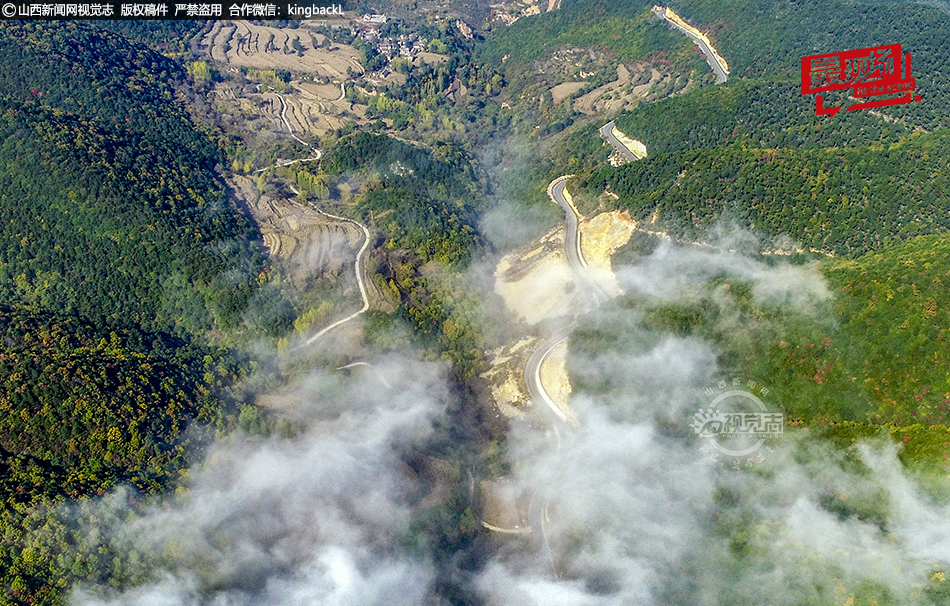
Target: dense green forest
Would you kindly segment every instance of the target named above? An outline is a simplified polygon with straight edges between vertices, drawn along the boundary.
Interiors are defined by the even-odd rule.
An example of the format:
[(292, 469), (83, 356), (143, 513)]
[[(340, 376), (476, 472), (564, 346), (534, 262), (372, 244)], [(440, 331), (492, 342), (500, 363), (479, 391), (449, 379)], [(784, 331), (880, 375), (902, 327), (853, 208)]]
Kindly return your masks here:
[(245, 330), (244, 314), (268, 269), (255, 228), (232, 207), (217, 169), (223, 156), (215, 140), (195, 124), (181, 102), (187, 76), (182, 66), (117, 34), (81, 23), (4, 23), (0, 24), (0, 261), (0, 412), (0, 500), (0, 602), (7, 604), (60, 604), (75, 580), (106, 578), (111, 557), (84, 542), (61, 507), (72, 499), (103, 494), (121, 484), (139, 494), (173, 489), (205, 440), (238, 424), (238, 396), (231, 392), (231, 385), (249, 369), (234, 353), (205, 345), (208, 337), (223, 344)]
[(476, 224), (477, 214), (484, 206), (474, 167), (463, 150), (452, 144), (441, 144), (430, 150), (407, 144), (387, 136), (358, 133), (337, 143), (329, 156), (326, 169), (329, 175), (341, 175), (350, 171), (359, 171), (366, 188), (357, 205), (360, 216), (386, 238), (388, 248), (408, 248), (419, 254), (424, 261), (435, 260), (450, 264), (467, 261), (479, 245)]
[(752, 230), (771, 239), (785, 235), (806, 248), (812, 247), (836, 255), (859, 255), (892, 240), (945, 232), (950, 228), (946, 193), (948, 134), (942, 131), (930, 134), (912, 135), (899, 144), (879, 144), (847, 149), (751, 149), (738, 146), (690, 150), (663, 155), (617, 169), (608, 168), (594, 173), (583, 182), (593, 194), (608, 189), (619, 196), (615, 206), (628, 209), (636, 220), (656, 220), (653, 228), (667, 231), (673, 236), (691, 239), (706, 238), (713, 224), (726, 224)]
[[(121, 484), (141, 494), (174, 488), (204, 443), (239, 423), (236, 399), (229, 393), (236, 379), (247, 372), (247, 361), (239, 361), (227, 350), (214, 350), (166, 333), (145, 332), (135, 327), (98, 326), (78, 317), (0, 306), (0, 456), (0, 584), (8, 589), (0, 597), (0, 603), (59, 604), (69, 584), (82, 578), (98, 578), (105, 570), (69, 532), (56, 510), (64, 500), (104, 494)], [(30, 546), (22, 540), (30, 535)]]
[[(592, 196), (607, 189), (620, 197), (616, 205), (678, 238), (706, 239), (711, 225), (723, 223), (750, 229), (771, 240), (784, 234), (802, 246), (838, 255), (859, 255), (888, 242), (918, 235), (944, 233), (950, 225), (945, 207), (946, 137), (938, 128), (945, 123), (946, 79), (940, 77), (950, 52), (950, 38), (944, 35), (950, 15), (931, 7), (894, 3), (859, 4), (829, 3), (796, 3), (769, 11), (748, 2), (709, 3), (688, 1), (673, 7), (698, 27), (709, 30), (720, 51), (734, 64), (729, 83), (705, 88), (621, 114), (616, 120), (621, 131), (646, 143), (650, 158), (630, 166), (583, 171), (579, 182)], [(924, 101), (875, 111), (843, 112), (832, 119), (814, 115), (814, 96), (802, 97), (798, 90), (798, 58), (803, 55), (898, 42), (913, 55), (914, 73)], [(938, 132), (923, 136), (920, 131), (936, 128)]]
[(779, 3), (750, 0), (680, 0), (669, 3), (686, 21), (709, 34), (718, 51), (730, 64), (732, 78), (782, 77), (798, 80), (800, 58), (805, 56), (889, 44), (901, 43), (903, 52), (912, 54), (912, 71), (923, 101), (885, 109), (886, 114), (902, 118), (928, 129), (950, 125), (945, 106), (950, 87), (950, 40), (946, 35), (950, 22), (950, 15), (939, 8), (916, 3), (863, 1), (855, 2), (815, 0)]
[[(902, 446), (901, 458), (909, 467), (945, 474), (950, 377), (940, 344), (946, 337), (947, 234), (950, 230), (947, 196), (948, 152), (946, 100), (949, 14), (936, 8), (909, 3), (800, 2), (796, 3), (680, 1), (670, 6), (710, 36), (733, 70), (729, 82), (641, 106), (616, 118), (619, 129), (647, 144), (649, 158), (619, 168), (573, 161), (580, 193), (604, 206), (629, 210), (633, 218), (683, 240), (713, 240), (717, 229), (739, 227), (757, 234), (762, 249), (791, 244), (841, 257), (820, 264), (834, 297), (810, 314), (756, 300), (751, 284), (725, 274), (683, 295), (681, 302), (663, 304), (631, 296), (616, 305), (639, 318), (637, 331), (699, 336), (716, 344), (722, 370), (767, 378), (794, 424), (848, 447), (856, 438), (884, 434)], [(814, 114), (814, 97), (801, 97), (797, 85), (800, 56), (898, 42), (910, 53), (922, 102), (870, 111), (842, 113), (832, 119)], [(574, 333), (571, 356), (580, 359), (637, 346), (640, 337), (621, 338), (605, 318), (590, 317)], [(583, 390), (611, 389), (587, 363), (575, 362), (570, 373)], [(640, 237), (626, 251), (628, 261), (649, 252)], [(564, 153), (552, 155), (564, 169)]]
[(825, 149), (896, 143), (914, 130), (909, 125), (864, 111), (842, 112), (832, 120), (815, 114), (813, 97), (800, 95), (797, 80), (756, 78), (752, 79), (737, 79), (716, 87), (707, 87), (665, 100), (661, 103), (642, 105), (633, 111), (623, 113), (615, 120), (619, 129), (644, 143), (650, 156), (658, 156), (682, 150), (733, 145), (763, 148)]
[[(680, 293), (678, 303), (660, 302), (633, 295), (618, 301), (619, 309), (629, 309), (640, 324), (628, 334), (657, 331), (704, 338), (717, 346), (722, 373), (756, 377), (768, 384), (770, 401), (783, 408), (792, 427), (804, 427), (848, 447), (856, 438), (886, 435), (902, 445), (901, 457), (906, 465), (944, 478), (950, 439), (950, 363), (946, 346), (950, 316), (950, 293), (943, 283), (950, 278), (950, 235), (919, 237), (852, 260), (827, 260), (820, 267), (833, 296), (825, 301), (812, 301), (804, 308), (757, 296), (755, 284), (725, 273)], [(640, 337), (623, 338), (596, 319), (588, 319), (571, 340), (572, 353), (582, 360), (636, 347)], [(575, 373), (581, 387), (598, 392), (609, 388), (587, 362), (577, 363)]]
[(250, 242), (257, 237), (253, 227), (230, 207), (215, 168), (220, 155), (212, 140), (197, 129), (175, 99), (174, 78), (183, 76), (180, 68), (157, 53), (130, 44), (117, 35), (94, 31), (78, 23), (17, 25), (6, 21), (0, 30), (0, 45), (5, 59), (0, 65), (2, 122), (0, 126), (0, 161), (4, 166), (0, 191), (3, 236), (0, 254), (0, 300), (16, 301), (113, 322), (134, 322), (146, 327), (200, 333), (210, 328), (237, 329), (243, 311), (257, 284), (256, 277), (266, 264), (263, 256)]

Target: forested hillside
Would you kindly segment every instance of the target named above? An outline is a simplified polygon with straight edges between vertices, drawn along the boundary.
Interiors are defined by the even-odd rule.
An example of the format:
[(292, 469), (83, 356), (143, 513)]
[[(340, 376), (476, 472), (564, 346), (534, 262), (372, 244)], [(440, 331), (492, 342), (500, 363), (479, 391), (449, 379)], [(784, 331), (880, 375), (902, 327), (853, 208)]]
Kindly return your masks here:
[[(637, 329), (697, 336), (716, 344), (721, 371), (766, 378), (793, 425), (848, 446), (857, 438), (884, 434), (901, 445), (901, 458), (906, 465), (938, 475), (945, 473), (950, 379), (941, 346), (945, 339), (950, 221), (947, 177), (950, 173), (946, 74), (950, 52), (950, 15), (936, 8), (901, 2), (811, 2), (797, 3), (681, 1), (670, 4), (681, 16), (708, 33), (733, 70), (728, 82), (639, 107), (616, 117), (618, 128), (647, 145), (649, 158), (620, 167), (580, 165), (574, 186), (607, 207), (624, 209), (647, 230), (666, 232), (675, 239), (713, 241), (719, 229), (741, 228), (759, 236), (762, 249), (815, 249), (837, 257), (819, 264), (833, 297), (809, 314), (755, 300), (753, 284), (725, 274), (681, 293), (679, 303), (659, 303), (632, 296), (619, 302), (620, 309), (644, 311)], [(923, 101), (871, 111), (842, 112), (833, 118), (815, 115), (815, 98), (800, 96), (798, 69), (801, 56), (900, 42), (913, 59), (913, 74)], [(637, 346), (637, 338), (623, 339), (600, 320), (588, 319), (572, 338), (572, 355), (582, 358)], [(595, 392), (612, 389), (580, 361), (571, 370), (580, 388)]]
[(945, 110), (947, 96), (950, 92), (950, 41), (946, 34), (950, 25), (950, 14), (937, 7), (908, 2), (842, 1), (809, 0), (802, 2), (763, 2), (756, 0), (678, 0), (668, 4), (688, 22), (709, 34), (717, 49), (731, 65), (731, 78), (782, 77), (797, 82), (801, 57), (811, 55), (889, 44), (902, 43), (902, 50), (912, 54), (912, 69), (922, 101), (884, 110), (889, 115), (903, 117), (928, 129), (941, 125), (950, 127), (950, 117)]
[[(647, 160), (619, 168), (603, 167), (580, 177), (579, 182), (592, 195), (607, 190), (620, 198), (612, 203), (678, 238), (705, 239), (712, 225), (720, 223), (751, 230), (770, 240), (787, 236), (803, 247), (838, 255), (857, 256), (889, 242), (919, 235), (945, 233), (950, 227), (944, 179), (947, 172), (946, 97), (949, 92), (943, 73), (950, 50), (950, 15), (934, 8), (902, 3), (848, 4), (833, 2), (783, 5), (760, 10), (748, 2), (707, 3), (699, 1), (673, 4), (677, 11), (709, 34), (734, 67), (728, 84), (697, 90), (619, 115), (616, 123), (623, 132), (644, 142), (650, 154)], [(797, 87), (800, 56), (898, 42), (913, 56), (914, 75), (923, 101), (868, 111), (842, 112), (833, 118), (815, 115), (813, 96), (802, 97)]]
[(476, 225), (477, 213), (484, 208), (483, 194), (479, 191), (474, 167), (461, 149), (451, 144), (440, 144), (432, 151), (410, 145), (386, 136), (359, 133), (339, 141), (328, 157), (327, 170), (330, 175), (339, 175), (356, 170), (366, 184), (366, 190), (356, 206), (360, 215), (386, 237), (388, 248), (405, 248), (419, 254), (424, 261), (435, 260), (445, 263), (463, 263), (469, 259), (479, 244)]
[(654, 104), (643, 105), (633, 111), (623, 113), (616, 118), (618, 129), (645, 143), (651, 158), (686, 149), (718, 147), (733, 145), (761, 148), (823, 149), (864, 146), (872, 144), (894, 144), (914, 130), (911, 126), (901, 121), (886, 120), (879, 114), (872, 114), (866, 111), (842, 112), (832, 120), (815, 114), (815, 101), (812, 96), (801, 96), (797, 80), (774, 78), (734, 79), (723, 85), (707, 87)]
[(161, 56), (134, 46), (113, 34), (93, 31), (82, 24), (16, 25), (5, 22), (0, 29), (0, 88), (3, 92), (0, 132), (0, 161), (5, 166), (0, 187), (3, 241), (0, 253), (0, 299), (116, 322), (134, 322), (146, 327), (199, 333), (213, 327), (234, 329), (254, 288), (265, 259), (249, 242), (256, 237), (250, 225), (229, 206), (221, 180), (213, 171), (220, 157), (214, 143), (196, 128), (175, 99), (173, 84), (181, 71)]
[[(658, 303), (633, 296), (620, 302), (621, 307), (644, 311), (639, 326), (645, 330), (697, 336), (716, 344), (723, 372), (767, 380), (772, 401), (783, 407), (791, 427), (806, 427), (847, 447), (857, 438), (885, 435), (902, 445), (901, 458), (907, 466), (943, 477), (945, 473), (947, 445), (950, 440), (950, 364), (947, 354), (948, 324), (950, 320), (950, 291), (944, 286), (950, 275), (950, 235), (917, 238), (852, 260), (826, 260), (820, 268), (830, 287), (832, 298), (805, 312), (779, 302), (768, 303), (755, 296), (755, 284), (727, 274), (679, 292), (680, 303)], [(573, 352), (586, 356), (630, 348), (636, 340), (614, 338), (593, 320), (585, 322), (572, 343)], [(593, 390), (610, 389), (597, 380), (598, 372), (579, 365), (575, 373), (580, 385)]]
[(246, 372), (246, 366), (225, 350), (213, 350), (168, 334), (148, 332), (135, 328), (97, 326), (80, 318), (1, 306), (0, 311), (0, 533), (0, 585), (8, 589), (0, 598), (1, 603), (59, 604), (70, 582), (103, 572), (93, 561), (84, 566), (82, 551), (59, 524), (55, 533), (46, 532), (43, 545), (25, 545), (23, 538), (47, 524), (45, 508), (55, 508), (67, 498), (101, 495), (121, 484), (146, 492), (162, 491), (176, 486), (190, 463), (215, 433), (237, 425), (238, 410), (228, 391), (238, 377)]
[(104, 493), (121, 483), (143, 492), (173, 489), (204, 438), (237, 424), (238, 408), (229, 388), (248, 368), (230, 352), (205, 345), (210, 333), (221, 342), (246, 329), (241, 318), (267, 264), (255, 246), (255, 229), (229, 204), (217, 167), (221, 157), (216, 143), (189, 118), (176, 87), (184, 85), (185, 73), (179, 65), (118, 35), (80, 23), (0, 24), (0, 289), (0, 560), (0, 601), (5, 604), (60, 604), (74, 580), (100, 577), (109, 566), (83, 550), (56, 511), (65, 500)]
[(718, 223), (744, 228), (772, 239), (785, 235), (806, 248), (812, 247), (837, 255), (859, 255), (891, 240), (950, 231), (950, 216), (947, 212), (948, 134), (943, 131), (925, 135), (913, 135), (900, 144), (863, 146), (851, 149), (749, 149), (738, 146), (685, 151), (663, 155), (617, 169), (605, 168), (583, 181), (591, 192), (602, 192), (606, 188), (620, 197), (614, 204), (630, 211), (634, 219), (651, 221), (652, 228), (668, 231), (672, 236), (693, 239), (708, 237), (708, 229)]

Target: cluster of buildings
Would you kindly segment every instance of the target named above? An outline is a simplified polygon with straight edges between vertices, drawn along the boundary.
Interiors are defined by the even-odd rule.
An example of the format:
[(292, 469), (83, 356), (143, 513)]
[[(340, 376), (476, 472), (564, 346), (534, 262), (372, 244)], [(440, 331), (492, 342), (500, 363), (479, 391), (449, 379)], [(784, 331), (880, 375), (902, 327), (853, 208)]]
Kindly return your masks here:
[(377, 27), (362, 27), (366, 24), (364, 16), (364, 22), (354, 26), (354, 34), (367, 43), (373, 46), (379, 54), (392, 58), (397, 56), (406, 58), (411, 60), (421, 52), (425, 51), (428, 41), (425, 37), (412, 34), (400, 34), (396, 36), (382, 36)]

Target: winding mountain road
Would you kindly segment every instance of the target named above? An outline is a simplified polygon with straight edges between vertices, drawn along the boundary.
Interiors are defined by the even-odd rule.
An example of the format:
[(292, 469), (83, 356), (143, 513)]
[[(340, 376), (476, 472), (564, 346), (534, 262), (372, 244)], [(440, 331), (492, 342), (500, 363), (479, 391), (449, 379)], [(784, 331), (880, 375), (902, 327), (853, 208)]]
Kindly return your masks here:
[(566, 424), (568, 420), (567, 416), (556, 404), (544, 389), (540, 375), (540, 370), (545, 358), (549, 355), (552, 350), (567, 339), (573, 329), (573, 325), (559, 331), (545, 342), (530, 355), (525, 365), (524, 378), (530, 398), (536, 402), (543, 402), (555, 415), (561, 421)]
[(600, 134), (619, 152), (632, 162), (639, 160), (640, 158), (629, 150), (623, 143), (614, 136), (613, 131), (616, 125), (614, 120), (612, 120), (600, 128)]
[(305, 345), (309, 345), (331, 330), (349, 321), (354, 319), (368, 310), (370, 305), (364, 280), (361, 270), (361, 264), (362, 258), (370, 243), (371, 239), (370, 233), (366, 226), (354, 220), (330, 214), (313, 207), (319, 213), (330, 218), (345, 222), (351, 223), (359, 227), (364, 232), (364, 241), (356, 256), (354, 267), (359, 289), (363, 303), (362, 309), (342, 319), (337, 321), (322, 329), (303, 343)]
[[(590, 274), (581, 246), (579, 227), (579, 214), (565, 189), (567, 182), (573, 175), (565, 175), (552, 181), (547, 190), (550, 198), (564, 210), (566, 223), (565, 252), (569, 263), (578, 283), (589, 294), (594, 309), (609, 300), (609, 296)], [(524, 370), (524, 381), (531, 399), (535, 404), (543, 403), (554, 416), (551, 425), (557, 444), (557, 449), (562, 450), (560, 426), (567, 428), (572, 426), (568, 416), (553, 400), (543, 387), (540, 371), (544, 361), (554, 348), (568, 339), (577, 324), (573, 322), (559, 329), (528, 357)], [(551, 499), (550, 494), (556, 487), (548, 487), (532, 494), (527, 513), (530, 528), (538, 530), (542, 548), (556, 579), (560, 576), (551, 546), (547, 535), (546, 526), (549, 520), (548, 507)], [(590, 306), (582, 313), (590, 311)]]
[(565, 252), (573, 272), (579, 283), (591, 297), (596, 308), (611, 298), (589, 273), (587, 263), (583, 256), (581, 245), (581, 235), (579, 229), (579, 214), (565, 191), (567, 182), (573, 175), (564, 175), (551, 182), (548, 187), (549, 197), (565, 211), (566, 219)]
[[(609, 296), (589, 274), (588, 266), (581, 249), (579, 226), (579, 214), (565, 192), (566, 183), (573, 175), (566, 175), (557, 178), (549, 184), (547, 190), (550, 198), (564, 210), (566, 221), (565, 252), (570, 266), (579, 284), (590, 297), (594, 309), (609, 300)], [(568, 418), (564, 411), (560, 409), (545, 390), (540, 377), (540, 369), (545, 359), (555, 347), (566, 340), (575, 327), (574, 323), (558, 330), (528, 357), (524, 370), (524, 381), (530, 397), (535, 403), (544, 403), (560, 422), (568, 425)]]
[[(590, 296), (593, 309), (608, 301), (610, 297), (591, 275), (581, 247), (579, 227), (579, 214), (565, 191), (566, 183), (573, 175), (564, 175), (552, 181), (547, 190), (550, 198), (564, 210), (566, 222), (565, 253), (579, 286)], [(568, 425), (568, 416), (556, 404), (545, 390), (541, 380), (540, 369), (545, 359), (555, 347), (566, 340), (576, 325), (572, 322), (569, 326), (559, 329), (535, 351), (529, 356), (524, 369), (524, 381), (530, 397), (535, 403), (544, 403), (561, 423)]]
[(727, 81), (727, 72), (719, 62), (717, 58), (717, 54), (715, 50), (711, 48), (707, 42), (672, 19), (671, 19), (664, 13), (656, 12), (657, 14), (677, 29), (685, 34), (698, 45), (716, 76), (716, 84), (720, 84)]

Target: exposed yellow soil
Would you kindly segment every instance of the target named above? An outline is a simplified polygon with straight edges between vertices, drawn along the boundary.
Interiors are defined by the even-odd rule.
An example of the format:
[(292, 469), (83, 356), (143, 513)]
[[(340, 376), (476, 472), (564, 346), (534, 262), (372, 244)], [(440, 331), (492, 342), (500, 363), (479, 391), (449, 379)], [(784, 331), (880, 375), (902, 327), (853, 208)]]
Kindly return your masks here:
[[(574, 288), (574, 278), (564, 253), (564, 227), (553, 230), (530, 245), (503, 257), (497, 266), (495, 291), (505, 300), (506, 306), (529, 324), (535, 324), (543, 320), (573, 313), (583, 307), (585, 294)], [(491, 368), (482, 375), (488, 382), (499, 411), (510, 418), (522, 414), (530, 404), (523, 377), (524, 366), (529, 356), (544, 340), (538, 337), (524, 337), (489, 353)], [(627, 242), (637, 226), (626, 212), (614, 211), (600, 214), (580, 223), (582, 252), (591, 271), (595, 272), (598, 281), (608, 293), (619, 294), (620, 290), (610, 264), (611, 255)], [(569, 418), (575, 419), (570, 404), (571, 387), (566, 367), (568, 344), (566, 340), (549, 354), (541, 368), (542, 381), (550, 397)]]
[(540, 369), (541, 380), (547, 393), (551, 399), (572, 422), (576, 423), (576, 418), (570, 406), (570, 396), (572, 391), (566, 366), (568, 350), (568, 341), (564, 341), (556, 346), (545, 359)]
[(506, 306), (517, 314), (519, 318), (532, 325), (549, 318), (572, 314), (578, 307), (578, 293), (574, 283), (573, 275), (564, 252), (564, 226), (553, 230), (531, 245), (504, 256), (496, 268), (495, 292), (505, 300)]
[(624, 147), (640, 160), (647, 156), (647, 148), (641, 141), (629, 137), (615, 126), (611, 130), (612, 135), (617, 138)]
[(566, 82), (556, 85), (551, 90), (554, 104), (558, 104), (566, 98), (572, 95), (584, 87), (588, 83), (584, 81), (577, 81), (573, 82)]
[(636, 222), (632, 220), (627, 211), (613, 211), (600, 214), (589, 220), (582, 221), (580, 225), (582, 252), (590, 270), (595, 274), (598, 284), (602, 285), (609, 294), (618, 295), (621, 291), (611, 267), (610, 258), (618, 249), (627, 243), (637, 227)]
[(543, 342), (539, 337), (525, 337), (513, 343), (496, 349), (489, 352), (490, 369), (481, 375), (488, 381), (493, 398), (500, 412), (509, 418), (523, 414), (530, 404), (529, 397), (525, 389), (523, 381), (523, 370), (528, 358), (537, 346)]

